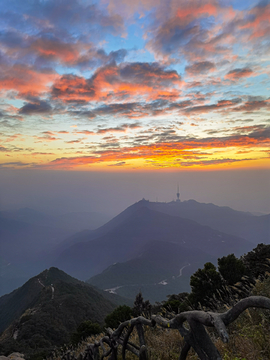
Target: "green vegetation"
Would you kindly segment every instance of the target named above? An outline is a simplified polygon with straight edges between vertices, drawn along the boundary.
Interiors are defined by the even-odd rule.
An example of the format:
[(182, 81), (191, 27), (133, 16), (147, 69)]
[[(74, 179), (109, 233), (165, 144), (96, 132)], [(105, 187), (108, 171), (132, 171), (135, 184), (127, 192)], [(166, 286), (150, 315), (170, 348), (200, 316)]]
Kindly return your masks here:
[(203, 269), (199, 269), (191, 276), (190, 283), (192, 291), (190, 298), (190, 300), (196, 308), (200, 304), (203, 306), (207, 306), (209, 302), (209, 299), (221, 289), (223, 284), (221, 275), (217, 270), (216, 272), (216, 267), (211, 263), (209, 262), (205, 264)]
[[(270, 282), (269, 273), (270, 245), (259, 244), (256, 248), (239, 259), (231, 254), (218, 260), (218, 269), (211, 263), (206, 263), (203, 269), (198, 269), (192, 276), (190, 281), (192, 292), (168, 296), (167, 300), (160, 304), (151, 305), (140, 293), (136, 296), (133, 308), (123, 305), (116, 308), (91, 287), (66, 275), (55, 268), (39, 275), (28, 282), (20, 290), (11, 294), (6, 301), (6, 310), (20, 302), (21, 293), (27, 295), (24, 300), (28, 307), (20, 316), (0, 337), (0, 353), (6, 355), (15, 351), (25, 353), (27, 358), (31, 360), (40, 360), (52, 353), (56, 347), (60, 347), (66, 344), (76, 346), (78, 354), (82, 351), (84, 342), (94, 342), (95, 338), (104, 336), (101, 332), (105, 322), (106, 327), (117, 328), (120, 323), (140, 315), (150, 318), (151, 314), (159, 313), (166, 317), (170, 318), (179, 312), (202, 308), (208, 310), (222, 311), (242, 298), (250, 294), (270, 297)], [(248, 309), (237, 320), (228, 327), (230, 339), (229, 344), (222, 343), (213, 330), (209, 330), (210, 336), (225, 360), (264, 360), (270, 358), (270, 311)], [(149, 351), (150, 359), (177, 359), (179, 355), (179, 347), (183, 347), (183, 340), (178, 333), (170, 329), (157, 328), (145, 328), (145, 336)], [(197, 359), (196, 355), (191, 352), (188, 356), (189, 360)], [(138, 336), (135, 332), (132, 338), (132, 342), (138, 342)], [(52, 297), (52, 282), (55, 290), (53, 299)], [(132, 355), (128, 355), (127, 360), (133, 359)]]
[(130, 319), (131, 318), (133, 314), (132, 309), (128, 306), (124, 305), (120, 305), (110, 314), (107, 317), (106, 315), (105, 322), (106, 326), (112, 328), (117, 328), (120, 324), (120, 323)]
[(77, 345), (80, 342), (84, 340), (89, 336), (98, 334), (102, 332), (102, 330), (99, 324), (97, 323), (92, 323), (92, 321), (90, 320), (82, 322), (79, 326), (78, 325), (77, 331), (72, 334), (71, 338), (71, 342), (73, 345)]
[[(270, 358), (270, 335), (269, 331), (270, 323), (270, 311), (268, 310), (250, 308), (241, 314), (238, 319), (228, 326), (229, 340), (228, 344), (223, 343), (213, 328), (209, 328), (208, 331), (211, 338), (221, 355), (223, 360), (265, 360)], [(157, 326), (153, 328), (145, 326), (144, 329), (145, 340), (147, 345), (149, 360), (179, 360), (180, 349), (184, 347), (184, 341), (177, 330), (162, 328)], [(251, 294), (254, 295), (260, 295), (270, 297), (270, 277), (262, 281), (258, 281)], [(104, 334), (88, 338), (84, 344), (81, 344), (73, 355), (78, 356), (85, 349), (86, 345), (102, 338)], [(139, 340), (137, 332), (133, 330), (131, 342), (139, 345)], [(198, 358), (194, 351), (190, 351), (186, 360), (197, 360)], [(127, 352), (126, 360), (134, 360), (138, 358)], [(121, 359), (120, 350), (118, 351), (119, 359)], [(224, 311), (226, 308), (220, 308), (219, 311)]]
[(250, 292), (258, 279), (263, 279), (269, 274), (270, 266), (270, 245), (259, 244), (256, 248), (246, 254), (239, 259), (233, 254), (218, 259), (218, 269), (211, 263), (206, 263), (203, 269), (199, 269), (191, 276), (190, 283), (192, 291), (185, 303), (192, 308), (198, 309), (202, 307), (210, 309), (217, 309), (223, 305), (230, 306), (240, 299), (246, 297)]
[[(17, 318), (3, 333), (0, 338), (0, 354), (7, 355), (15, 351), (21, 352), (32, 358), (37, 360), (40, 355), (42, 359), (56, 348), (70, 343), (73, 333), (77, 333), (84, 337), (90, 335), (82, 333), (88, 330), (80, 323), (91, 320), (93, 324), (91, 334), (100, 332), (100, 328), (104, 323), (105, 316), (112, 312), (116, 306), (105, 298), (92, 287), (67, 275), (54, 267), (42, 273), (37, 277), (30, 279), (26, 284), (16, 291), (9, 295), (9, 301), (1, 308), (3, 314), (12, 312), (12, 306), (17, 306), (20, 302), (24, 304), (24, 309)], [(52, 288), (51, 284), (53, 284), (54, 290), (54, 296), (52, 299)]]
[(218, 268), (219, 272), (224, 280), (226, 281), (228, 285), (233, 285), (239, 281), (241, 280), (241, 279), (247, 272), (246, 268), (242, 260), (238, 259), (234, 254), (229, 254), (231, 255), (225, 256), (223, 257), (218, 259)]

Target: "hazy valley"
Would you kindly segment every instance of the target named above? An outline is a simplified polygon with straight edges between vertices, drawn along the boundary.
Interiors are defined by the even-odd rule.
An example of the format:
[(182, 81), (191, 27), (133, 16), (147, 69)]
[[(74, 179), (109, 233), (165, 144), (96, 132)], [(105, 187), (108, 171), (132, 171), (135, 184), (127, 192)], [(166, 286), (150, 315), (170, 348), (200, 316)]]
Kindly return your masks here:
[(233, 253), (238, 257), (250, 252), (259, 243), (270, 244), (269, 219), (270, 215), (256, 215), (210, 204), (201, 203), (191, 200), (182, 202), (174, 201), (169, 203), (151, 202), (144, 199), (135, 203), (107, 222), (104, 216), (94, 213), (79, 213), (56, 217), (43, 214), (27, 208), (11, 212), (2, 211), (0, 215), (1, 255), (1, 273), (0, 324), (2, 351), (7, 352), (13, 349), (35, 355), (33, 347), (37, 346), (39, 353), (52, 351), (54, 347), (69, 341), (80, 324), (87, 319), (102, 326), (106, 315), (110, 314), (117, 306), (125, 304), (131, 306), (136, 296), (140, 291), (152, 304), (166, 301), (169, 295), (190, 293), (190, 277), (207, 263), (217, 264), (217, 259)]
[[(249, 251), (258, 243), (270, 244), (269, 225), (270, 214), (258, 216), (224, 207), (200, 203), (193, 200), (181, 202), (174, 201), (169, 203), (151, 202), (143, 199), (129, 207), (112, 219), (98, 227), (98, 224), (105, 221), (105, 216), (91, 213), (76, 214), (57, 217), (48, 216), (27, 208), (14, 212), (0, 212), (1, 258), (1, 295), (9, 292), (26, 281), (30, 277), (47, 268), (54, 266), (81, 280), (87, 281), (102, 289), (112, 289), (112, 291), (131, 298), (142, 288), (151, 301), (160, 301), (169, 293), (189, 290), (189, 277), (198, 268), (208, 261), (215, 263), (219, 257), (233, 253), (238, 257)], [(76, 232), (76, 226), (82, 231)], [(95, 222), (98, 228), (93, 229)], [(73, 221), (68, 221), (73, 217)]]

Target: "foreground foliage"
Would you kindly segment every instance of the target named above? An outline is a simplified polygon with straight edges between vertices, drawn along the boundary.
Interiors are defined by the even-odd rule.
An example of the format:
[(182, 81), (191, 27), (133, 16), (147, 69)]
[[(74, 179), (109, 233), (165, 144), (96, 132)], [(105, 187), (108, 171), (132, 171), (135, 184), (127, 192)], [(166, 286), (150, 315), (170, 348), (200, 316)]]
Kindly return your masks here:
[[(262, 296), (252, 296), (238, 302), (235, 306), (225, 312), (219, 313), (199, 311), (189, 311), (178, 314), (171, 319), (164, 318), (159, 315), (152, 315), (150, 320), (141, 316), (122, 322), (114, 332), (111, 328), (106, 329), (106, 335), (94, 343), (88, 345), (84, 355), (81, 354), (79, 358), (86, 360), (98, 360), (100, 357), (100, 347), (102, 351), (102, 359), (109, 357), (110, 360), (118, 360), (119, 349), (121, 352), (121, 358), (125, 360), (127, 351), (137, 356), (141, 360), (148, 360), (148, 351), (144, 328), (146, 326), (151, 328), (159, 326), (167, 331), (178, 330), (184, 341), (178, 349), (180, 352), (179, 360), (186, 360), (190, 349), (193, 348), (200, 360), (221, 360), (222, 356), (217, 347), (215, 346), (212, 331), (207, 332), (205, 327), (213, 328), (223, 343), (227, 343), (230, 337), (226, 327), (237, 319), (239, 315), (249, 308), (264, 308), (270, 310), (270, 299)], [(134, 329), (136, 329), (139, 342), (136, 344), (130, 339)], [(70, 360), (77, 359), (74, 355), (70, 358), (70, 353), (63, 355), (62, 359)], [(224, 358), (229, 360), (227, 353)], [(261, 334), (257, 331), (259, 340)], [(269, 353), (268, 346), (265, 352)]]

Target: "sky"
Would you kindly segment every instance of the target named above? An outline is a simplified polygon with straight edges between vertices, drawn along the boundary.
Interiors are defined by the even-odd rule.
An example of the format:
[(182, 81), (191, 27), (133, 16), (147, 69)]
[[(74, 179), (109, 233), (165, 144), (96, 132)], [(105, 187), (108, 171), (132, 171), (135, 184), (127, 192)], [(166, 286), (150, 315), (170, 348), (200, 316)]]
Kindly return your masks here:
[(60, 170), (63, 181), (73, 172), (97, 173), (93, 177), (100, 179), (104, 173), (111, 180), (114, 174), (143, 179), (149, 172), (149, 185), (165, 173), (172, 180), (171, 189), (176, 187), (175, 172), (203, 176), (212, 172), (229, 172), (236, 182), (239, 171), (243, 180), (249, 170), (254, 180), (253, 187), (261, 183), (265, 184), (260, 190), (260, 197), (265, 204), (269, 187), (270, 95), (270, 1), (214, 0), (209, 1), (191, 0), (102, 0), (98, 1), (78, 0), (1, 0), (0, 23), (0, 167), (2, 183), (14, 190), (10, 181), (7, 185), (3, 179), (16, 177), (19, 183), (28, 174), (31, 179), (42, 172), (44, 176), (57, 178)]

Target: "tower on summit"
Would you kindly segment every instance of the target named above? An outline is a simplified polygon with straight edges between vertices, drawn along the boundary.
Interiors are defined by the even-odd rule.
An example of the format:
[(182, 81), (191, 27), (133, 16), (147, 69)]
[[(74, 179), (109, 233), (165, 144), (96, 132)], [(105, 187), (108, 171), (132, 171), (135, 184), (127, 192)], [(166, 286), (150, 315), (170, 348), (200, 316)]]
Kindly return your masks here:
[(179, 185), (178, 183), (177, 188), (177, 200), (175, 201), (180, 202), (181, 201), (180, 198)]

